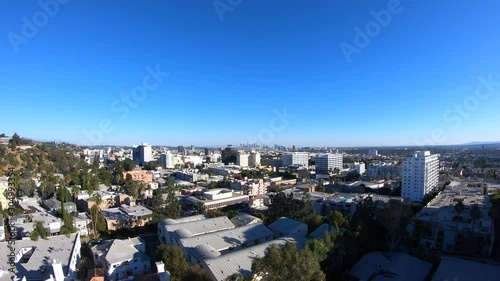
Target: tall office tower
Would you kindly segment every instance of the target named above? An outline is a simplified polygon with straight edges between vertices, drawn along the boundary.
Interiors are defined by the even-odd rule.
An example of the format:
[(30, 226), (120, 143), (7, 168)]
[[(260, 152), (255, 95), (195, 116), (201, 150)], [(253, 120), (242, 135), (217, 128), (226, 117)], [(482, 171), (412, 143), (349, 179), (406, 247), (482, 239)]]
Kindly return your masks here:
[(283, 167), (289, 166), (301, 166), (308, 167), (308, 163), (309, 157), (307, 152), (290, 152), (292, 153), (287, 153), (282, 155)]
[(328, 173), (333, 172), (337, 167), (340, 171), (343, 167), (343, 155), (341, 154), (324, 154), (316, 156), (315, 161), (316, 173)]
[(184, 146), (178, 146), (178, 153), (182, 155), (186, 154), (185, 153), (185, 149)]
[(204, 150), (205, 156), (209, 156), (210, 155), (210, 151), (209, 148), (205, 148)]
[(402, 197), (413, 202), (421, 202), (426, 194), (438, 188), (439, 172), (439, 154), (432, 154), (428, 151), (417, 151), (406, 157), (403, 162), (402, 169)]
[(256, 167), (260, 166), (261, 161), (261, 157), (259, 152), (253, 152), (255, 151), (251, 152), (249, 159), (249, 166), (252, 167)]
[(133, 148), (133, 161), (138, 164), (142, 165), (145, 163), (152, 161), (152, 147), (146, 143), (141, 144), (143, 145), (135, 146)]

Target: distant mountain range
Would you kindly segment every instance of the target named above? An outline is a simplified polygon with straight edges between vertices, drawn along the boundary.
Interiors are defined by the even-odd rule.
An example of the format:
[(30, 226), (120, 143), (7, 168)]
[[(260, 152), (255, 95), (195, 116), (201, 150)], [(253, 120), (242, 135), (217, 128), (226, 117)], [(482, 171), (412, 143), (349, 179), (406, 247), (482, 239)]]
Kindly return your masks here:
[(500, 141), (495, 141), (491, 142), (492, 141), (488, 142), (473, 142), (462, 144), (465, 145), (500, 145)]

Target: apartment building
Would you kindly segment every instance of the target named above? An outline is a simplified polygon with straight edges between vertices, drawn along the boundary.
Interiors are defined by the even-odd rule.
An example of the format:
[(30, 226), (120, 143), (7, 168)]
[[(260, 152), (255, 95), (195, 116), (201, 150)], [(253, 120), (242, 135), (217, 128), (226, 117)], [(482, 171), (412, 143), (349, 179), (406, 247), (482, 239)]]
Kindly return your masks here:
[(291, 166), (299, 166), (308, 167), (309, 154), (306, 152), (294, 152), (290, 153), (287, 153), (282, 155), (282, 164), (284, 167)]
[(439, 155), (435, 154), (433, 155), (428, 151), (417, 151), (414, 153), (404, 158), (402, 170), (402, 197), (412, 202), (421, 202), (425, 195), (437, 189), (439, 184), (438, 182), (439, 178)]
[[(480, 183), (454, 182), (427, 204), (413, 219), (413, 223), (408, 228), (424, 246), (430, 249), (440, 252), (478, 256), (490, 256), (493, 248), (493, 243), (495, 235), (493, 221), (489, 213), (492, 205), (487, 194), (484, 193), (484, 186)], [(459, 203), (463, 208), (457, 207)]]
[(238, 153), (237, 158), (237, 165), (241, 167), (247, 167), (249, 166), (249, 162), (250, 154), (246, 153)]
[(401, 165), (395, 165), (394, 163), (388, 162), (376, 162), (374, 163), (370, 163), (367, 170), (367, 176), (373, 180), (386, 180), (384, 179), (394, 180), (401, 177)]
[(249, 157), (249, 167), (259, 167), (261, 162), (261, 156), (259, 152), (256, 152), (252, 151)]
[(323, 154), (321, 155), (316, 156), (315, 161), (316, 173), (320, 173), (324, 174), (333, 173), (335, 169), (343, 170), (343, 155), (341, 154)]

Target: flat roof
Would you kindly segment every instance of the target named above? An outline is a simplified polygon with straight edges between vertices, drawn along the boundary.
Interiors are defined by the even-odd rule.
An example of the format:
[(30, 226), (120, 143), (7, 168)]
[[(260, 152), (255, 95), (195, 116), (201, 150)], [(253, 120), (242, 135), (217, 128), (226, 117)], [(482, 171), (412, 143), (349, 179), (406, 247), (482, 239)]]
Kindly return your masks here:
[(251, 276), (252, 272), (251, 271), (252, 263), (254, 259), (264, 257), (266, 249), (271, 245), (285, 246), (286, 242), (291, 242), (299, 244), (298, 248), (302, 247), (301, 243), (297, 243), (298, 241), (292, 238), (281, 238), (269, 242), (246, 248), (211, 259), (204, 260), (201, 265), (217, 280), (225, 280), (229, 276), (236, 273), (246, 277)]
[[(27, 240), (20, 240), (16, 241), (15, 246), (16, 251), (19, 251), (23, 248), (32, 248), (34, 249), (33, 253), (26, 263), (17, 262), (16, 265), (18, 272), (18, 276), (25, 276), (27, 280), (47, 280), (53, 272), (51, 265), (52, 260), (56, 259), (61, 262), (65, 276), (68, 274), (68, 264), (72, 255), (75, 243), (80, 243), (78, 234), (74, 233), (68, 237), (65, 235), (48, 237), (46, 240), (42, 239), (37, 241)], [(10, 275), (7, 270), (10, 266), (7, 261), (6, 257), (9, 255), (10, 251), (8, 247), (8, 242), (0, 242), (0, 256), (1, 254), (0, 264), (4, 269), (4, 275), (0, 279), (1, 280), (11, 280)]]
[(471, 261), (460, 259), (448, 257), (443, 257), (438, 267), (436, 272), (433, 277), (432, 281), (461, 280), (487, 281), (496, 280), (500, 279), (500, 266)]
[[(232, 228), (236, 227), (234, 225), (227, 217), (223, 216), (223, 217), (210, 218), (206, 219), (188, 222), (184, 223), (180, 223), (173, 225), (166, 225), (165, 227), (167, 232), (174, 232), (180, 229), (186, 230), (188, 234), (195, 236), (198, 235), (218, 231)], [(178, 237), (181, 238), (188, 238), (186, 237)]]
[(258, 223), (226, 230), (215, 232), (194, 237), (181, 239), (180, 244), (185, 248), (194, 248), (199, 245), (204, 244), (212, 246), (215, 250), (219, 251), (235, 247), (241, 247), (245, 242), (258, 240), (268, 236), (272, 236), (274, 233), (261, 223)]

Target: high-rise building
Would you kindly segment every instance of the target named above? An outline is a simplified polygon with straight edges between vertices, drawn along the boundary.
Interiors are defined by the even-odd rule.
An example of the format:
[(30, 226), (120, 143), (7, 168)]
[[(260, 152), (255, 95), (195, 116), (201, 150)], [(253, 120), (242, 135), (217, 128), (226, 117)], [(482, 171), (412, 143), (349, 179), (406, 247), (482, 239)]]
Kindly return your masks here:
[(426, 194), (438, 188), (439, 172), (439, 154), (432, 154), (428, 151), (417, 151), (414, 153), (406, 157), (403, 162), (402, 169), (402, 197), (413, 202), (421, 202)]
[(152, 147), (146, 143), (142, 143), (144, 144), (138, 146), (134, 146), (133, 153), (133, 161), (141, 165), (148, 162), (152, 161)]
[(184, 146), (178, 146), (178, 153), (182, 155), (184, 155), (185, 151), (185, 150)]
[(252, 167), (256, 167), (260, 166), (261, 161), (261, 157), (259, 152), (251, 152), (250, 156), (249, 157), (249, 166)]
[(308, 164), (309, 156), (307, 152), (290, 152), (292, 153), (287, 153), (282, 155), (283, 167), (289, 166), (301, 166), (308, 167)]
[(368, 154), (370, 156), (374, 157), (378, 156), (378, 151), (375, 149), (369, 149)]
[(333, 172), (336, 168), (340, 170), (343, 168), (343, 155), (341, 154), (322, 154), (315, 157), (315, 163), (316, 173), (328, 173)]
[(241, 167), (248, 167), (249, 165), (249, 159), (250, 155), (246, 153), (238, 153), (237, 158), (237, 165)]
[(174, 155), (169, 151), (167, 151), (167, 152), (160, 155), (160, 165), (164, 168), (168, 168), (170, 169), (175, 167), (175, 162)]

